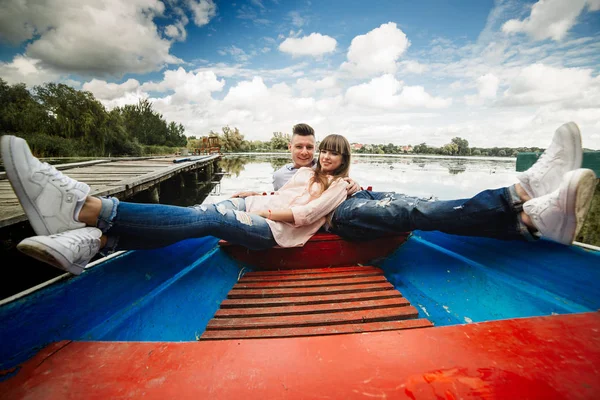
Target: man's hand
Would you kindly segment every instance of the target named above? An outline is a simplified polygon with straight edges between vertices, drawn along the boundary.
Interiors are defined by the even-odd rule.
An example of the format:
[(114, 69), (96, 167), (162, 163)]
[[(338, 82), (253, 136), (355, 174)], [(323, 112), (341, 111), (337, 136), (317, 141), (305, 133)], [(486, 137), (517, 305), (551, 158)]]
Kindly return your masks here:
[(350, 196), (357, 192), (361, 190), (361, 189), (360, 185), (349, 177), (345, 177), (344, 180), (349, 184), (347, 188), (347, 195)]
[(243, 198), (251, 196), (255, 196), (262, 195), (262, 193), (255, 192), (251, 191), (241, 191), (243, 192), (238, 192), (233, 194), (231, 197), (234, 198)]

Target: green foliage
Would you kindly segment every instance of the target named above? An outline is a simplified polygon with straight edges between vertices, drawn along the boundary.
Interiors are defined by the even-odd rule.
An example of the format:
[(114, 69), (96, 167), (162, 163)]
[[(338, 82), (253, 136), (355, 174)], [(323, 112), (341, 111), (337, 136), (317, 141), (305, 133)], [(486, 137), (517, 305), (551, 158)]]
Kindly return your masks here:
[[(34, 144), (38, 155), (46, 157), (65, 156), (138, 156), (148, 152), (155, 154), (162, 152), (173, 153), (173, 148), (186, 146), (187, 141), (183, 125), (173, 122), (167, 123), (160, 114), (153, 110), (152, 103), (145, 99), (134, 105), (127, 105), (109, 112), (90, 92), (77, 90), (64, 84), (56, 83), (49, 83), (29, 89), (23, 84), (9, 85), (0, 78), (0, 134), (11, 134), (26, 138)], [(156, 146), (145, 150), (143, 145)]]
[(222, 133), (220, 134), (216, 133), (212, 131), (209, 133), (212, 135), (218, 135), (222, 153), (223, 152), (243, 152), (248, 151), (250, 147), (248, 141), (244, 140), (244, 134), (243, 136), (237, 128), (231, 128), (228, 126), (222, 127)]
[(285, 134), (281, 132), (273, 132), (273, 136), (270, 141), (270, 146), (271, 150), (287, 150), (288, 146), (291, 141), (291, 137), (289, 134)]

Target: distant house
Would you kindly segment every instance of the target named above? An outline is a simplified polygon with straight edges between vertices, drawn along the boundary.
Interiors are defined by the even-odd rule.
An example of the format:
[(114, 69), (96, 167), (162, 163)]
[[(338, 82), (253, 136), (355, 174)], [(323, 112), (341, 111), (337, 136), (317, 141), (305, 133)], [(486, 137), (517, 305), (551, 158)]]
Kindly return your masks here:
[(359, 150), (363, 148), (364, 146), (363, 144), (357, 143), (352, 143), (351, 146), (352, 150)]
[(402, 146), (401, 149), (403, 152), (410, 153), (413, 151), (413, 147), (410, 145), (406, 145), (408, 146)]

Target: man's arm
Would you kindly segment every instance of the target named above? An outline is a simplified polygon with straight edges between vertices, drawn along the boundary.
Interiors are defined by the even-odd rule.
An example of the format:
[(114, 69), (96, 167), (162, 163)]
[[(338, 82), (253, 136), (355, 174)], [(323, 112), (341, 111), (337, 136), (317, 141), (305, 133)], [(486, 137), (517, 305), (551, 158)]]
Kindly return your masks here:
[(355, 181), (351, 178), (347, 177), (343, 179), (348, 183), (347, 191), (347, 195), (350, 196), (357, 192), (361, 190), (361, 186)]
[(294, 223), (295, 221), (294, 216), (291, 209), (285, 209), (281, 210), (261, 210), (255, 213), (262, 217), (268, 219), (275, 221), (282, 222)]
[(244, 191), (235, 193), (230, 197), (235, 198), (243, 198), (251, 196), (257, 196), (262, 195), (262, 193), (251, 191)]

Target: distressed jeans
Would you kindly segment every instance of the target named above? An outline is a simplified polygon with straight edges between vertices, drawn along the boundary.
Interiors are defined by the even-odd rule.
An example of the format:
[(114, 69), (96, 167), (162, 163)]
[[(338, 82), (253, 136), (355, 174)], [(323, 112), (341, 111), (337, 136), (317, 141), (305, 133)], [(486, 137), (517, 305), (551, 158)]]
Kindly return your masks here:
[(329, 231), (349, 240), (364, 240), (399, 233), (417, 230), (428, 231), (434, 230), (452, 234), (467, 236), (480, 236), (506, 240), (533, 240), (533, 237), (521, 219), (522, 202), (516, 192), (515, 186), (484, 191), (469, 199), (438, 201), (422, 199), (392, 192), (382, 192), (360, 191), (345, 201), (335, 210)]
[(97, 226), (101, 229), (108, 239), (104, 251), (150, 249), (163, 247), (185, 239), (212, 236), (256, 250), (270, 248), (276, 245), (270, 228), (265, 219), (257, 215), (245, 212), (245, 199), (233, 198), (214, 204), (197, 205), (190, 207), (122, 202), (115, 198), (101, 198), (102, 206)]

